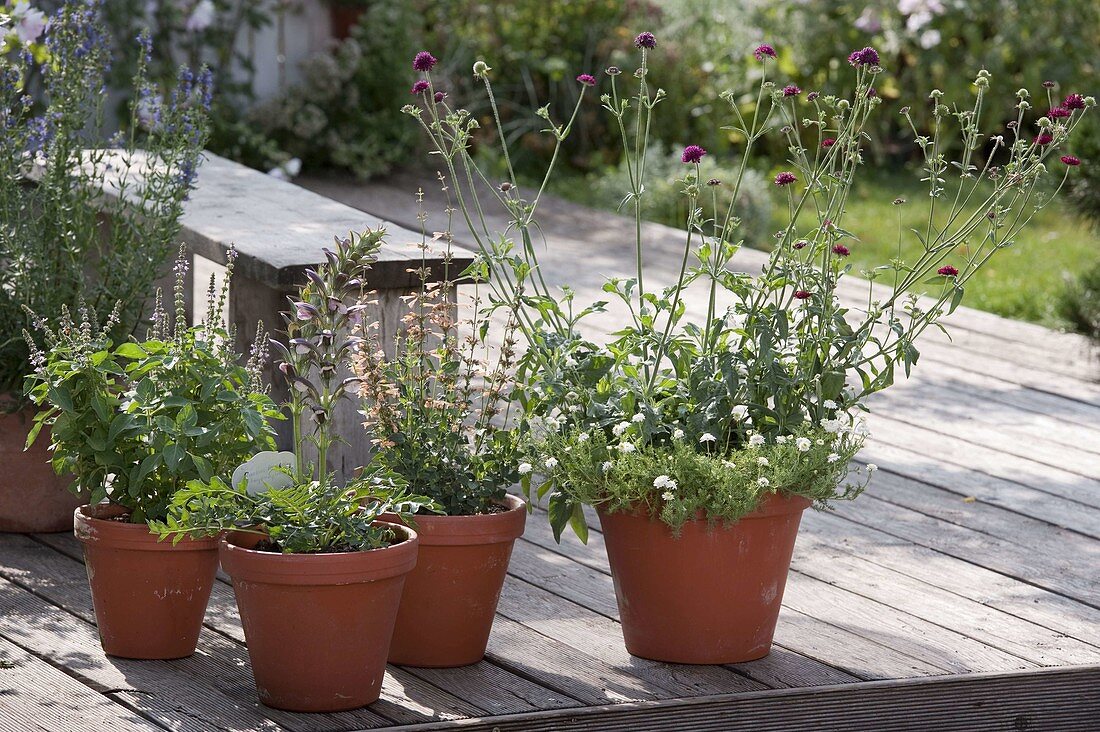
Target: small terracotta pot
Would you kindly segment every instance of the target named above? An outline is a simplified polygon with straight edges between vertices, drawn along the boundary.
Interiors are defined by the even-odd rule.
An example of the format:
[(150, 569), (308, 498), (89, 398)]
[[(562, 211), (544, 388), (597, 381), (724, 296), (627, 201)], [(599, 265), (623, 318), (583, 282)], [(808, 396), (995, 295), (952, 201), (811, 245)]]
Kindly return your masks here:
[(509, 495), (503, 501), (509, 510), (499, 513), (468, 516), (415, 516), (413, 522), (419, 537), (419, 553), (416, 567), (407, 578), (389, 654), (389, 663), (420, 667), (455, 667), (478, 663), (484, 656), (514, 542), (524, 532), (527, 505), (520, 499)]
[(194, 654), (217, 568), (217, 539), (184, 539), (174, 546), (171, 540), (158, 541), (145, 524), (136, 524), (107, 519), (126, 514), (125, 510), (115, 504), (84, 505), (75, 511), (75, 534), (82, 544), (96, 618), (103, 649), (108, 655), (136, 659), (175, 659)]
[(677, 538), (666, 524), (641, 511), (612, 513), (599, 511), (627, 649), (632, 655), (665, 662), (696, 664), (730, 664), (759, 659), (769, 653), (802, 512), (811, 504), (806, 498), (769, 496), (757, 510), (731, 525), (709, 525), (705, 518), (687, 522)]
[(260, 701), (273, 708), (304, 712), (333, 712), (358, 708), (376, 701), (380, 694), (391, 637), (405, 579), (417, 562), (417, 534), (405, 526), (393, 527), (403, 542), (379, 549), (360, 552), (316, 554), (285, 554), (252, 550), (260, 537), (254, 534), (233, 533), (220, 543), (221, 566), (232, 579)]
[(74, 510), (88, 499), (72, 493), (69, 488), (73, 481), (72, 476), (58, 476), (51, 465), (50, 438), (49, 430), (46, 426), (28, 451), (24, 447), (36, 413), (35, 407), (11, 413), (0, 413), (0, 463), (3, 467), (3, 474), (0, 478), (0, 532), (52, 532), (73, 530)]

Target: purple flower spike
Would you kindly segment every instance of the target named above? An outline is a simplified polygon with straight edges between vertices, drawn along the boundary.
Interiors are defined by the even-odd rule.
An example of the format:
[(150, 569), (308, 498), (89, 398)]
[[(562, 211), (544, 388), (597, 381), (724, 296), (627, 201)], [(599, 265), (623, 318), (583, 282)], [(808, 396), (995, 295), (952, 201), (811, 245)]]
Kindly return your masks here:
[(682, 163), (698, 163), (706, 153), (705, 149), (697, 145), (689, 145), (684, 150), (681, 157)]
[(778, 174), (774, 180), (776, 186), (785, 186), (794, 183), (797, 179), (795, 175), (787, 170)]
[(776, 58), (777, 54), (773, 46), (769, 44), (761, 44), (753, 52), (754, 57), (759, 61), (763, 61), (765, 57)]
[(590, 74), (581, 74), (576, 77), (576, 81), (585, 86), (592, 87), (596, 85), (596, 81), (595, 77)]
[(848, 61), (853, 67), (866, 66), (878, 66), (880, 59), (878, 52), (871, 47), (866, 47), (853, 52), (848, 56)]
[(429, 90), (430, 86), (427, 80), (417, 80), (413, 85), (411, 89), (411, 93), (415, 95), (423, 93)]
[(636, 48), (653, 49), (657, 43), (655, 35), (650, 32), (646, 31), (640, 33), (635, 37), (634, 42)]
[(414, 56), (413, 67), (415, 71), (422, 72), (428, 72), (436, 65), (437, 60), (430, 52), (424, 51), (420, 51)]

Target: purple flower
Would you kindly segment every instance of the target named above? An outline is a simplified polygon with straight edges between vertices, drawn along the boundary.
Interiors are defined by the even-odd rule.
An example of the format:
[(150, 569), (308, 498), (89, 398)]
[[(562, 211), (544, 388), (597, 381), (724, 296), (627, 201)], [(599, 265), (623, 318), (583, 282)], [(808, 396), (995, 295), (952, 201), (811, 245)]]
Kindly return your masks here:
[(782, 91), (784, 97), (788, 97), (795, 96), (801, 93), (801, 89), (797, 86), (792, 84), (784, 87)]
[(873, 98), (877, 96), (877, 92), (873, 87), (869, 87), (866, 93), (866, 97), (869, 98)]
[(852, 67), (867, 66), (878, 66), (880, 59), (878, 52), (871, 47), (866, 47), (853, 52), (848, 56), (848, 61)]
[(807, 100), (812, 102), (816, 100), (820, 97), (820, 93), (816, 91), (812, 91), (807, 94)]
[(1037, 136), (1035, 140), (1035, 144), (1039, 146), (1043, 146), (1048, 145), (1054, 141), (1053, 135), (1047, 132), (1043, 132)]
[(774, 180), (776, 186), (785, 186), (794, 183), (797, 179), (795, 175), (787, 170), (778, 174)]
[(706, 153), (705, 149), (697, 145), (689, 145), (684, 150), (681, 157), (682, 163), (698, 163)]
[(1051, 109), (1046, 115), (1052, 119), (1065, 118), (1072, 116), (1072, 110), (1062, 106)]
[(848, 256), (850, 253), (850, 249), (842, 244), (838, 243), (833, 245), (832, 250), (833, 253), (839, 256)]
[(434, 95), (434, 100), (436, 104), (441, 103), (447, 98), (447, 93), (441, 91), (437, 91)]
[(957, 268), (949, 265), (945, 265), (937, 270), (937, 274), (946, 277), (953, 277), (957, 276), (959, 272)]
[(1079, 94), (1070, 94), (1065, 99), (1062, 106), (1070, 110), (1080, 110), (1084, 109), (1086, 105), (1084, 97)]
[(823, 148), (829, 148), (833, 146), (836, 142), (835, 138), (826, 138), (822, 141), (821, 146)]
[(581, 74), (576, 77), (576, 81), (585, 86), (592, 87), (596, 85), (596, 79), (590, 74)]
[(754, 50), (753, 54), (756, 59), (760, 61), (763, 61), (765, 57), (776, 58), (777, 54), (773, 46), (769, 44), (761, 44)]
[(1046, 80), (1042, 82), (1042, 86), (1049, 89), (1053, 88), (1057, 85), (1054, 81), (1050, 80)]
[(800, 289), (794, 292), (794, 298), (801, 300), (809, 299), (813, 295), (809, 291)]
[(1075, 167), (1081, 165), (1081, 160), (1075, 156), (1069, 155), (1065, 155), (1060, 158), (1061, 162), (1066, 165), (1071, 167)]
[(424, 80), (417, 80), (413, 85), (411, 89), (411, 94), (420, 94), (425, 92), (429, 90), (430, 86), (428, 81)]
[(792, 244), (792, 248), (796, 250), (800, 250), (806, 247), (810, 243), (805, 239), (799, 239)]
[(650, 32), (646, 31), (640, 33), (635, 37), (634, 42), (636, 48), (653, 49), (657, 43), (655, 35)]
[(414, 56), (413, 67), (415, 71), (422, 72), (428, 72), (436, 65), (437, 60), (430, 52), (424, 51), (420, 51)]

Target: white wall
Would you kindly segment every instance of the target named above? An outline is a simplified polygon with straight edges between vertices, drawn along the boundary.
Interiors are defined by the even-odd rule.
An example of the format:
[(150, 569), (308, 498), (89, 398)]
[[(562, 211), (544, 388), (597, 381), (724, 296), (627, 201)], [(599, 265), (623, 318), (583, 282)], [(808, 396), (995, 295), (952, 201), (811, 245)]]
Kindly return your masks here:
[[(273, 12), (273, 23), (241, 40), (245, 50), (249, 50), (255, 66), (254, 88), (258, 99), (268, 98), (279, 91), (283, 69), (288, 83), (292, 84), (299, 79), (298, 68), (300, 62), (314, 53), (324, 49), (330, 41), (330, 22), (328, 5), (322, 0), (297, 0), (281, 17)], [(285, 59), (280, 70), (280, 34), (285, 45)]]

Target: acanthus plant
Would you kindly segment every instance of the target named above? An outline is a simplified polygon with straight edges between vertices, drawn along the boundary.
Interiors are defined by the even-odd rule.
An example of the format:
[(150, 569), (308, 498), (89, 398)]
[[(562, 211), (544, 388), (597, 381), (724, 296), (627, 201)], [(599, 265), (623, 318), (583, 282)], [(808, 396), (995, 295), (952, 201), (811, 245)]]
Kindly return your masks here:
[[(1007, 134), (988, 137), (980, 131), (991, 76), (983, 70), (974, 79), (975, 98), (968, 106), (947, 106), (938, 90), (929, 95), (933, 125), (927, 132), (911, 122), (928, 190), (926, 226), (897, 236), (916, 236), (923, 252), (913, 263), (895, 259), (863, 273), (871, 286), (844, 279), (851, 269), (846, 259), (860, 242), (843, 226), (847, 199), (864, 162), (863, 150), (879, 99), (874, 87), (883, 71), (875, 48), (858, 49), (847, 58), (855, 78), (854, 95), (844, 98), (771, 81), (775, 47), (762, 43), (753, 53), (763, 67), (755, 106), (749, 114), (732, 92), (720, 95), (729, 112), (729, 132), (744, 142), (735, 181), (707, 180), (706, 150), (693, 144), (683, 150), (683, 189), (689, 209), (676, 281), (655, 288), (648, 275), (642, 223), (649, 130), (664, 93), (646, 80), (657, 38), (647, 31), (634, 39), (640, 55), (635, 92), (626, 92), (621, 69), (609, 67), (601, 103), (619, 134), (630, 184), (623, 200), (635, 215), (635, 277), (610, 279), (603, 288), (617, 303), (619, 323), (602, 343), (592, 338), (587, 318), (608, 308), (606, 301), (579, 308), (569, 287), (560, 296), (548, 287), (533, 243), (539, 231), (535, 213), (593, 79), (582, 73), (578, 103), (568, 123), (554, 124), (543, 107), (554, 152), (545, 174), (533, 191), (525, 191), (513, 172), (487, 64), (475, 64), (496, 123), (508, 180), (494, 186), (470, 149), (479, 120), (435, 97), (432, 54), (419, 53), (413, 67), (421, 74), (420, 105), (405, 108), (422, 126), (455, 186), (455, 200), (488, 271), (493, 295), (500, 303), (521, 296), (518, 326), (529, 342), (518, 375), (524, 419), (541, 441), (543, 482), (537, 493), (549, 497), (550, 521), (558, 537), (567, 524), (585, 538), (584, 504), (601, 504), (613, 511), (643, 506), (676, 529), (699, 512), (716, 521), (736, 521), (771, 493), (808, 497), (820, 505), (859, 494), (865, 482), (847, 483), (851, 462), (866, 438), (864, 399), (891, 385), (899, 367), (907, 374), (920, 356), (914, 340), (960, 304), (967, 283), (1049, 200), (1048, 165), (1059, 166), (1059, 150), (1096, 100), (1074, 93), (1032, 122), (1027, 90), (1017, 92), (1017, 118), (1006, 123)], [(702, 202), (719, 186), (731, 186), (736, 200), (755, 145), (767, 134), (785, 141), (789, 161), (773, 180), (787, 204), (787, 224), (776, 233), (766, 265), (755, 275), (739, 272), (733, 259), (746, 238), (732, 207), (705, 217)], [(484, 213), (494, 203), (510, 218), (506, 231), (491, 231)], [(964, 150), (956, 161), (947, 158), (944, 141), (957, 128)], [(1062, 160), (1062, 184), (1076, 161)]]

